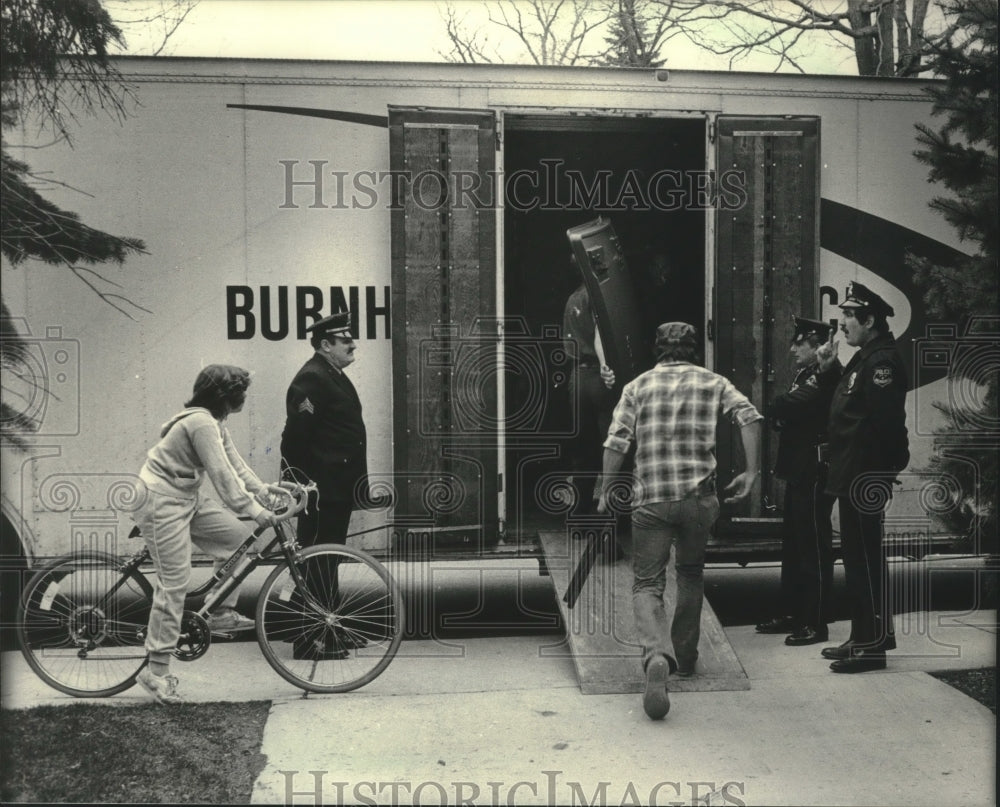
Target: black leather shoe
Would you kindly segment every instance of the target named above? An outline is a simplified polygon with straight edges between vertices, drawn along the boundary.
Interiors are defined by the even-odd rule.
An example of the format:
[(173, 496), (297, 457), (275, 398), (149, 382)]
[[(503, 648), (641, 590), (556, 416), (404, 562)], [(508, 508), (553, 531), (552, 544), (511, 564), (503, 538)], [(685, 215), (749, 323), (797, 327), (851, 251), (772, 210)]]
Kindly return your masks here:
[(853, 650), (850, 657), (831, 662), (830, 668), (833, 672), (842, 673), (854, 673), (885, 669), (887, 665), (885, 652)]
[(850, 648), (852, 643), (849, 639), (848, 641), (838, 646), (826, 647), (821, 650), (821, 657), (832, 660), (847, 659), (850, 655)]
[(794, 618), (790, 616), (782, 616), (773, 618), (765, 622), (756, 625), (756, 632), (764, 634), (770, 634), (789, 633), (797, 630), (799, 627)]
[(785, 644), (789, 646), (805, 646), (828, 641), (829, 637), (827, 627), (818, 628), (806, 627), (796, 631), (785, 638)]
[[(823, 648), (821, 655), (826, 659), (836, 660), (848, 658), (850, 654), (850, 648), (856, 644), (853, 640), (849, 640), (838, 646)], [(877, 646), (873, 645), (865, 648), (866, 652), (880, 652), (884, 654), (887, 651), (895, 650), (897, 646), (894, 635), (889, 635), (882, 644)]]

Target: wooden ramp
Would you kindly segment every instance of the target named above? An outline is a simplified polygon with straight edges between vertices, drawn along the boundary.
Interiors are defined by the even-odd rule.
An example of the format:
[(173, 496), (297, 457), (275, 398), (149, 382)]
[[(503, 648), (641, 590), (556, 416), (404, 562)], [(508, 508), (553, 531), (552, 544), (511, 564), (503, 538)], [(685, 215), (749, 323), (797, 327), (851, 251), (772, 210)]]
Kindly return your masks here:
[[(637, 693), (645, 688), (640, 649), (635, 633), (631, 590), (632, 574), (630, 560), (608, 563), (599, 561), (595, 564), (573, 608), (569, 609), (563, 600), (568, 584), (586, 545), (586, 540), (569, 538), (571, 532), (587, 531), (587, 524), (569, 524), (564, 532), (539, 532), (547, 567), (556, 588), (557, 599), (567, 630), (567, 640), (546, 650), (549, 655), (572, 654), (582, 693), (588, 694)], [(691, 678), (670, 677), (669, 684), (670, 691), (726, 691), (750, 689), (750, 681), (707, 600), (703, 606), (697, 675)], [(676, 598), (676, 584), (672, 564), (668, 567), (665, 601), (669, 617)]]

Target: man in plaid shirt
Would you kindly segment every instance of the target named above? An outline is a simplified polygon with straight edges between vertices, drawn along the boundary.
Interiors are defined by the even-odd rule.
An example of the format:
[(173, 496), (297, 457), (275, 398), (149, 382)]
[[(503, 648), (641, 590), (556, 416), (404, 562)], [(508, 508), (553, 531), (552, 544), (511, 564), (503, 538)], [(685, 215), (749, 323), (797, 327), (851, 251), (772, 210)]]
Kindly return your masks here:
[[(625, 385), (604, 445), (603, 474), (606, 481), (618, 472), (632, 441), (636, 443), (632, 506), (633, 600), (637, 632), (642, 646), (646, 682), (643, 703), (647, 716), (658, 720), (670, 711), (666, 680), (675, 662), (668, 652), (671, 642), (676, 653), (678, 675), (694, 675), (700, 635), (705, 551), (711, 528), (718, 516), (720, 507), (715, 488), (715, 440), (718, 418), (725, 412), (739, 425), (747, 466), (726, 488), (728, 504), (748, 497), (758, 476), (762, 416), (729, 380), (693, 363), (700, 352), (694, 326), (672, 321), (659, 326), (656, 332), (656, 366)], [(663, 600), (667, 567), (672, 547), (676, 547), (677, 605), (669, 631)], [(598, 511), (607, 512), (609, 484), (603, 484)]]

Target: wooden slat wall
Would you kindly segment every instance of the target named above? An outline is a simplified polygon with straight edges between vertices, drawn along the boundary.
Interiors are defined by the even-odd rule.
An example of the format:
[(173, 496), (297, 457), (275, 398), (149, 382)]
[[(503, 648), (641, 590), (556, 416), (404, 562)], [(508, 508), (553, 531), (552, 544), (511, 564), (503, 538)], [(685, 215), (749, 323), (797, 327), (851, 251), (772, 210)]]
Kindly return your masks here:
[[(438, 204), (430, 204), (438, 195), (436, 182), (426, 180), (421, 204), (402, 182), (403, 196), (395, 200), (392, 217), (394, 469), (401, 500), (396, 508), (397, 522), (422, 522), (431, 529), (432, 550), (452, 548), (473, 549), (495, 544), (497, 510), (496, 393), (495, 286), (495, 236), (489, 176), (495, 162), (493, 115), (485, 113), (390, 109), (390, 167), (415, 178), (423, 172), (448, 179), (448, 191)], [(480, 175), (479, 205), (472, 196), (455, 194), (455, 181), (464, 172)]]
[[(788, 389), (792, 376), (788, 347), (793, 315), (816, 316), (818, 293), (818, 178), (819, 122), (815, 119), (763, 119), (719, 118), (718, 171), (737, 170), (746, 176), (747, 202), (741, 209), (719, 212), (717, 231), (716, 302), (716, 371), (727, 376), (763, 412), (773, 395)], [(783, 492), (780, 481), (772, 477), (778, 435), (765, 427), (762, 451), (762, 474), (759, 488), (747, 503), (724, 509), (718, 530), (732, 532), (732, 517), (779, 517)], [(719, 486), (723, 487), (745, 466), (738, 428), (724, 424), (719, 430)]]

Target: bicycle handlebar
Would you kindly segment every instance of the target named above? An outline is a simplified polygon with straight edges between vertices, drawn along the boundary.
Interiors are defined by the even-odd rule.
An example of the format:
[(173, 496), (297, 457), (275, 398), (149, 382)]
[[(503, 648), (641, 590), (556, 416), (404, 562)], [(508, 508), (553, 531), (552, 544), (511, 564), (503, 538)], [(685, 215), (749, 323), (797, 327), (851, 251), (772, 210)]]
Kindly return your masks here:
[(317, 490), (317, 485), (313, 482), (303, 485), (296, 485), (294, 489), (281, 486), (268, 486), (267, 493), (272, 496), (284, 496), (289, 503), (285, 511), (279, 512), (279, 507), (271, 507), (265, 502), (261, 502), (275, 513), (278, 521), (285, 521), (300, 513), (307, 505), (310, 493)]

